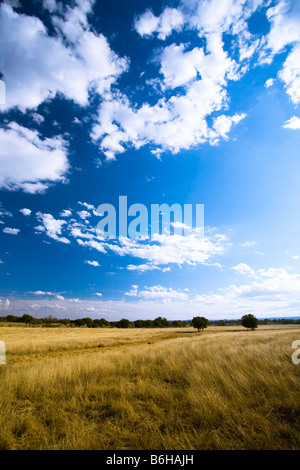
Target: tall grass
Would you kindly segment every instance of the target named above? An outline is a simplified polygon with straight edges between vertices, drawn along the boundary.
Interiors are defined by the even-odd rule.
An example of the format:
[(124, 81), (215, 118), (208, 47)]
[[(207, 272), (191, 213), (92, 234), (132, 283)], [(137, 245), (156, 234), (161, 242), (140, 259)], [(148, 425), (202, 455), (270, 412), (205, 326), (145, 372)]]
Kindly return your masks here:
[[(192, 333), (180, 338), (166, 339), (167, 330), (145, 331), (109, 332), (119, 338), (114, 342), (110, 335), (111, 349), (82, 349), (83, 354), (66, 354), (47, 356), (47, 336), (43, 334), (44, 354), (33, 361), (28, 344), (23, 363), (11, 362), (8, 351), (7, 365), (0, 367), (0, 449), (169, 449), (300, 449), (300, 403), (299, 378), (300, 366), (291, 362), (291, 343), (300, 337), (300, 328), (260, 328), (256, 332), (213, 329), (203, 334)], [(79, 351), (85, 334), (87, 343), (95, 333), (90, 330), (79, 330), (73, 338), (73, 348)], [(128, 338), (134, 337), (134, 342), (114, 348), (118, 343), (120, 334)], [(8, 350), (18, 350), (15, 336), (15, 347), (7, 340)], [(53, 345), (55, 333), (51, 331), (49, 343)], [(150, 341), (149, 333), (155, 334), (156, 341)], [(103, 342), (108, 332), (101, 332)]]

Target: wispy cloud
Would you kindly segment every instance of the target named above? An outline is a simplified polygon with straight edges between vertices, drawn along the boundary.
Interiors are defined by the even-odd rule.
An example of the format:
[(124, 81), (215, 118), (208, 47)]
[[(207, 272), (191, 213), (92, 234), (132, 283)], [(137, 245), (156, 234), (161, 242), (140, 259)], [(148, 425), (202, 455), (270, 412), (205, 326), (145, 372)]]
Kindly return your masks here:
[(20, 229), (14, 228), (6, 227), (3, 229), (3, 233), (14, 235), (18, 235), (20, 231)]

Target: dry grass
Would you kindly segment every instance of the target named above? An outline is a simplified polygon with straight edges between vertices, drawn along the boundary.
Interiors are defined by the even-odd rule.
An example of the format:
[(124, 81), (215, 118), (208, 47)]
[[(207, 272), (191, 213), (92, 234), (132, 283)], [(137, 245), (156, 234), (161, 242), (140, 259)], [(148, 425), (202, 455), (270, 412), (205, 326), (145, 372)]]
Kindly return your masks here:
[(7, 342), (7, 366), (0, 366), (0, 449), (150, 449), (154, 450), (205, 449), (300, 449), (300, 403), (299, 380), (300, 366), (291, 363), (292, 342), (300, 337), (300, 328), (262, 327), (254, 332), (229, 328), (211, 328), (203, 334), (181, 330), (130, 330), (19, 328), (0, 329), (0, 339)]

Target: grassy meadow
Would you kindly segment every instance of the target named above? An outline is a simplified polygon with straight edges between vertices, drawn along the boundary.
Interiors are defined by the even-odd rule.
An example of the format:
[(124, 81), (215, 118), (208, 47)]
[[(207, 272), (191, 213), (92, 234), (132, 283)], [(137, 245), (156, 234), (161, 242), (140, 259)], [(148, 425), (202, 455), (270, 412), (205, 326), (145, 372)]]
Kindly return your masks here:
[(149, 449), (153, 450), (236, 449), (300, 449), (300, 366), (291, 362), (292, 342), (300, 338), (300, 326), (261, 326), (255, 331), (248, 331), (241, 327), (209, 327), (203, 334), (189, 328), (144, 329), (78, 328), (51, 328), (16, 326), (1, 326), (0, 339), (6, 343), (6, 365), (0, 365), (0, 449), (81, 449), (130, 450)]

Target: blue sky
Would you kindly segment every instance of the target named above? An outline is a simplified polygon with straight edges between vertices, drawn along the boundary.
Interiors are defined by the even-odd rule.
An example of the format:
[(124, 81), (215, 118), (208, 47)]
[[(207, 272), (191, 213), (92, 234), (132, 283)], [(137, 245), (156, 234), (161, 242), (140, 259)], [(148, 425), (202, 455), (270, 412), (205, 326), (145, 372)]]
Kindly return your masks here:
[[(98, 2), (90, 0), (21, 2), (14, 0), (0, 4), (0, 73), (6, 88), (5, 101), (0, 106), (0, 315), (29, 313), (38, 317), (104, 317), (108, 320), (165, 317), (169, 319), (189, 319), (195, 315), (203, 315), (210, 319), (237, 318), (248, 312), (261, 317), (299, 316), (300, 294), (300, 182), (300, 3), (296, 0), (209, 0)], [(129, 205), (140, 203), (150, 210), (152, 204), (205, 204), (205, 237), (196, 231), (181, 235), (163, 233), (144, 239), (119, 238), (115, 240), (99, 239), (96, 229), (100, 217), (96, 208), (103, 203), (112, 204), (118, 212), (119, 196), (126, 195)]]

